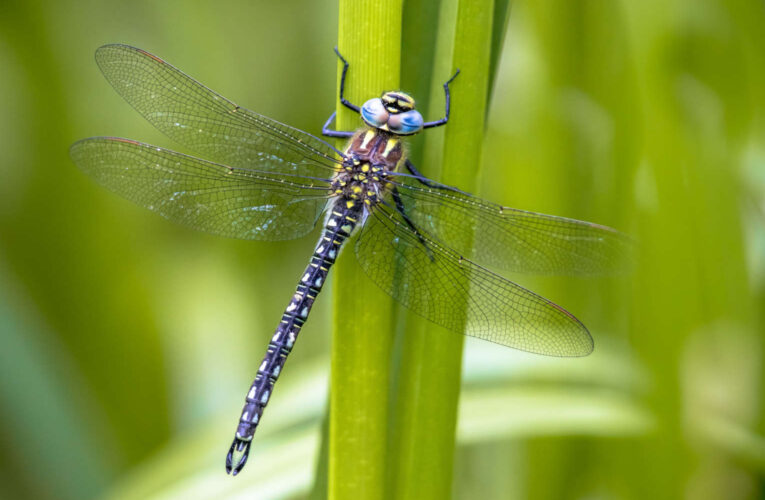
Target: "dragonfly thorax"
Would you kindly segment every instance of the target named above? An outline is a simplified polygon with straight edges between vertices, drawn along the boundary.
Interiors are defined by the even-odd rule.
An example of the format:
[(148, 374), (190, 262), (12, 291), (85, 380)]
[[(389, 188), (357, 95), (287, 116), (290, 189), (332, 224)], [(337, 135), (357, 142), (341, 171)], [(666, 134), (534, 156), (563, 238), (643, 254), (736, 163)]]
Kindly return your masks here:
[(398, 165), (404, 157), (403, 146), (399, 137), (377, 129), (362, 129), (352, 137), (345, 151), (345, 159), (340, 170), (333, 177), (331, 185), (331, 195), (346, 198), (349, 208), (356, 203), (362, 203), (367, 206), (375, 206), (391, 187), (388, 178), (389, 173), (395, 171)]

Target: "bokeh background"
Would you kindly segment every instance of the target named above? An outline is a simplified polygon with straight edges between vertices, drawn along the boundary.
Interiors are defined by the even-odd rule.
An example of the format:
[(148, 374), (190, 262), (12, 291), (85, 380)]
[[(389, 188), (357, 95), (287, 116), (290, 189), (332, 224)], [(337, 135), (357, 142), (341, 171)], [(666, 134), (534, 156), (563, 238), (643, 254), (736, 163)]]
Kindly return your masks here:
[[(597, 350), (587, 359), (564, 360), (528, 355), (468, 338), (464, 360), (452, 497), (497, 499), (622, 498), (756, 499), (765, 497), (765, 454), (763, 314), (765, 303), (765, 4), (757, 0), (517, 0), (513, 4), (489, 111), (480, 195), (507, 205), (609, 224), (637, 238), (639, 251), (633, 273), (610, 279), (512, 277), (574, 311), (592, 330)], [(337, 8), (333, 1), (99, 2), (4, 0), (0, 12), (0, 499), (166, 498), (324, 498), (326, 479), (319, 459), (327, 398), (331, 289), (318, 302), (260, 428), (249, 467), (235, 481), (223, 473), (223, 461), (246, 391), (262, 352), (311, 250), (314, 238), (275, 243), (224, 240), (178, 227), (99, 188), (75, 168), (67, 154), (71, 142), (90, 135), (119, 135), (183, 150), (145, 123), (105, 82), (92, 59), (94, 49), (103, 43), (124, 42), (152, 51), (237, 103), (315, 134), (335, 105)], [(402, 55), (402, 85), (409, 90), (424, 86), (418, 68), (407, 66), (407, 50)], [(405, 23), (405, 48), (416, 52), (418, 31), (427, 19)]]

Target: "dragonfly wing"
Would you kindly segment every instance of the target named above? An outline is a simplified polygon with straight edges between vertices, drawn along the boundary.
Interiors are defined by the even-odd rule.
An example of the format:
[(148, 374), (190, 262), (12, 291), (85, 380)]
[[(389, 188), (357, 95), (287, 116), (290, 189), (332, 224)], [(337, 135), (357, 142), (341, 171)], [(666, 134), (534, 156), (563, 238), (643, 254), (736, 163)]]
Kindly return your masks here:
[(325, 178), (330, 177), (336, 167), (340, 154), (335, 148), (318, 138), (241, 107), (211, 90), (168, 63), (146, 51), (125, 45), (106, 45), (96, 50), (96, 61), (108, 81), (125, 100), (158, 129), (173, 139), (218, 162), (244, 168)]
[(628, 236), (608, 227), (592, 223), (520, 210), (494, 204), (457, 190), (427, 187), (412, 177), (397, 176), (395, 181), (407, 214), (419, 228), (463, 255), (488, 266), (515, 272), (526, 272), (540, 274), (559, 274), (582, 275), (617, 273), (629, 263), (633, 242)]
[(298, 176), (288, 176), (224, 166), (161, 148), (122, 138), (99, 137), (82, 140), (72, 145), (70, 153), (78, 167), (106, 188), (175, 222), (213, 234), (242, 239), (267, 240), (281, 240), (299, 237), (311, 231), (326, 205), (328, 189), (327, 184)]
[(514, 283), (479, 266), (425, 235), (413, 232), (399, 214), (379, 204), (369, 215), (354, 246), (357, 259), (366, 273), (377, 285), (414, 312), (448, 329), (525, 351), (554, 356), (581, 356), (589, 354), (593, 348), (592, 338), (587, 330), (574, 316), (555, 304)]

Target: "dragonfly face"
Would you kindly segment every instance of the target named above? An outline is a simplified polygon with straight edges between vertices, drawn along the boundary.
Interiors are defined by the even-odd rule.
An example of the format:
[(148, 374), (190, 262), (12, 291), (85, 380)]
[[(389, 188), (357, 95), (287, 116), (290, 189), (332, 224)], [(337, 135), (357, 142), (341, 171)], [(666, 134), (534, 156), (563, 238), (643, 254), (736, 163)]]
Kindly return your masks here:
[(226, 462), (226, 471), (237, 475), (246, 462), (256, 428), (286, 360), (343, 245), (355, 231), (354, 253), (362, 269), (376, 284), (409, 309), (447, 329), (525, 351), (554, 356), (583, 356), (592, 352), (593, 341), (584, 325), (566, 310), (476, 263), (512, 271), (551, 274), (595, 274), (617, 270), (632, 242), (615, 230), (596, 224), (518, 210), (492, 203), (423, 177), (404, 156), (400, 137), (446, 124), (449, 118), (449, 85), (457, 74), (444, 84), (446, 111), (443, 118), (425, 123), (412, 98), (402, 92), (387, 92), (359, 107), (342, 97), (348, 65), (344, 58), (339, 97), (343, 105), (360, 114), (369, 128), (354, 132), (329, 129), (334, 113), (321, 129), (324, 136), (349, 138), (348, 148), (341, 152), (324, 140), (248, 110), (210, 90), (160, 58), (139, 49), (123, 45), (107, 45), (96, 51), (96, 61), (109, 82), (133, 107), (162, 132), (207, 158), (203, 159), (131, 140), (111, 137), (94, 137), (74, 143), (69, 152), (79, 168), (109, 189), (173, 221), (214, 234), (244, 239), (283, 240), (307, 235), (326, 214), (322, 234), (271, 339), (248, 394)]
[(365, 123), (371, 127), (392, 133), (396, 135), (413, 135), (423, 130), (424, 120), (420, 113), (415, 110), (415, 100), (410, 96), (402, 92), (386, 92), (381, 97), (367, 100), (361, 108), (360, 114)]

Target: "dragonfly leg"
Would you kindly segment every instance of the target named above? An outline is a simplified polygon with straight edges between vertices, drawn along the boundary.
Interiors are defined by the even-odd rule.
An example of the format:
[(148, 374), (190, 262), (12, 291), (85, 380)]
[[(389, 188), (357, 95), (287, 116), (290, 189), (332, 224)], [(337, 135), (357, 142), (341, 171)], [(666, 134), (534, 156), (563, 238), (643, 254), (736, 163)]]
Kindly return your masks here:
[(330, 126), (336, 115), (336, 112), (333, 112), (322, 127), (322, 135), (329, 137), (343, 138), (347, 138), (351, 137), (354, 133), (353, 131), (343, 131), (331, 130)]
[(447, 191), (452, 191), (467, 194), (455, 187), (442, 184), (432, 181), (419, 172), (419, 170), (411, 163), (409, 159), (405, 159), (405, 166), (409, 171), (418, 181), (424, 185), (435, 189), (439, 189)]
[(344, 98), (344, 88), (347, 72), (349, 67), (349, 63), (345, 59), (340, 53), (337, 47), (333, 49), (343, 64), (343, 68), (341, 76), (340, 87), (340, 100), (342, 104), (357, 113), (361, 112), (360, 111), (360, 107), (353, 104)]
[(399, 193), (395, 186), (392, 191), (393, 198), (396, 206), (396, 209), (410, 228), (415, 234), (425, 249), (431, 261), (434, 261), (434, 257), (425, 240), (420, 232), (406, 213), (404, 205)]
[[(458, 68), (454, 75), (443, 85), (445, 94), (445, 114), (444, 118), (434, 121), (424, 123), (423, 126), (424, 129), (436, 127), (444, 125), (448, 122), (450, 111), (450, 98), (449, 85), (457, 76), (461, 72)], [(341, 82), (341, 89), (342, 87), (342, 80)]]

